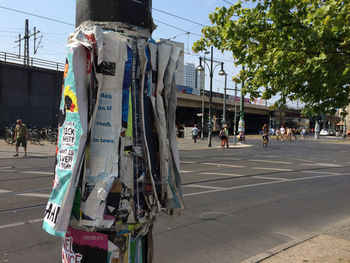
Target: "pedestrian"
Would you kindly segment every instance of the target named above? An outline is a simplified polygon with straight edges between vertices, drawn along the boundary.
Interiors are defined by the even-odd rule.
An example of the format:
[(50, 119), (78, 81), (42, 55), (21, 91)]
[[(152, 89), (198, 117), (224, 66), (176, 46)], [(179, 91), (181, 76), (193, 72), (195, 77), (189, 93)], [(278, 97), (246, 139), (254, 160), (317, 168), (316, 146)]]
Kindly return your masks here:
[(224, 143), (224, 147), (227, 146), (225, 147), (229, 148), (229, 144), (228, 143), (229, 135), (228, 126), (226, 123), (224, 126), (224, 132), (225, 136)]
[(195, 144), (196, 142), (196, 141), (198, 134), (198, 129), (196, 124), (195, 124), (192, 130), (192, 135), (194, 142)]
[(25, 156), (27, 156), (27, 144), (28, 134), (28, 130), (25, 124), (23, 124), (21, 119), (17, 119), (17, 124), (15, 128), (15, 133), (14, 137), (16, 142), (16, 154), (13, 156), (16, 157), (18, 156), (18, 148), (21, 143), (24, 148)]
[(225, 145), (225, 141), (226, 137), (224, 128), (222, 128), (219, 133), (219, 137), (221, 141), (221, 147), (223, 148)]
[(293, 136), (295, 140), (297, 140), (296, 133), (296, 129), (297, 128), (293, 127), (291, 133), (292, 131), (292, 136)]
[(304, 126), (303, 129), (301, 131), (301, 139), (304, 140), (305, 140), (305, 138), (306, 130)]
[(280, 130), (281, 136), (281, 140), (282, 142), (285, 138), (285, 133), (286, 131), (284, 125), (282, 123)]

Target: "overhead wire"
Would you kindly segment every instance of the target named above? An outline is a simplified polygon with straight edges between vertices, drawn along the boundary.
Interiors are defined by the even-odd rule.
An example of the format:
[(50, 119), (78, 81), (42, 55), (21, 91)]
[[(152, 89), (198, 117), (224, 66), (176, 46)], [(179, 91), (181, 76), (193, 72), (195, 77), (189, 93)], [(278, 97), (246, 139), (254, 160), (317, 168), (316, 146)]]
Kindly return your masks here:
[(74, 26), (76, 25), (74, 24), (59, 20), (50, 18), (48, 17), (43, 16), (28, 12), (26, 12), (16, 9), (6, 7), (2, 6), (0, 6), (1, 9), (3, 9), (15, 12), (24, 14), (29, 15), (40, 18), (51, 21), (67, 25)]
[(182, 17), (179, 16), (165, 11), (152, 7), (152, 11), (153, 10), (166, 14), (170, 16), (172, 16), (185, 21), (198, 25), (202, 26), (206, 26), (205, 25), (189, 19)]
[[(22, 11), (17, 9), (9, 8), (4, 6), (0, 6), (1, 9), (9, 10), (10, 11), (19, 13), (29, 15), (43, 19), (59, 23), (71, 26), (75, 26), (75, 24), (56, 19), (50, 18), (45, 16), (39, 15), (33, 13)], [(201, 37), (202, 35), (189, 31), (195, 29), (186, 30), (172, 25), (156, 19), (153, 20), (156, 21), (156, 22), (170, 27), (178, 30), (183, 32), (185, 32), (178, 35), (176, 35), (168, 39), (173, 39), (183, 35), (188, 35), (190, 34)], [(163, 13), (170, 16), (180, 19), (187, 22), (195, 24), (198, 26), (205, 26), (205, 24), (200, 23), (174, 14), (169, 12), (164, 11), (153, 7), (152, 10)], [(200, 56), (196, 54), (191, 54), (187, 52), (188, 55), (196, 56)], [(232, 61), (221, 59), (222, 61), (231, 62), (233, 62)], [(225, 0), (222, 0), (225, 2), (231, 4), (231, 3)], [(50, 34), (55, 34), (57, 35), (59, 33), (47, 33)], [(10, 33), (20, 33), (14, 31)], [(6, 31), (1, 31), (4, 32)]]

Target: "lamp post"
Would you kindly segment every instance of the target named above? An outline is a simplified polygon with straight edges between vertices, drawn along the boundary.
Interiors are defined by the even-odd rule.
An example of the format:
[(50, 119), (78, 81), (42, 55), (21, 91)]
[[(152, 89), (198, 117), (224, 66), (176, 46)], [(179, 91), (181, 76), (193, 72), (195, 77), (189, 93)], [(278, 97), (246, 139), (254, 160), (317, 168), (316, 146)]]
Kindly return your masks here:
[[(244, 81), (242, 81), (241, 91), (240, 102), (240, 114), (239, 127), (238, 131), (240, 132), (240, 136), (242, 136), (244, 137), (245, 128), (244, 113), (244, 94), (243, 96)], [(244, 71), (244, 67), (243, 65), (243, 69)]]
[(202, 59), (202, 57), (199, 58), (199, 65), (197, 68), (198, 71), (203, 71), (204, 69), (204, 67), (202, 65), (202, 60), (209, 69), (210, 77), (210, 84), (209, 103), (209, 114), (208, 133), (208, 147), (211, 147), (212, 127), (212, 91), (213, 77), (213, 73), (216, 67), (221, 64), (221, 69), (219, 74), (224, 76), (225, 72), (223, 69), (223, 62), (219, 63), (213, 68), (213, 46), (211, 46), (211, 52), (210, 67), (206, 62), (206, 61)]
[(235, 90), (234, 97), (234, 101), (235, 99), (234, 104), (234, 145), (238, 144), (237, 143), (237, 127), (236, 129), (237, 125), (236, 126), (237, 122), (237, 105), (236, 101), (237, 93), (237, 83), (235, 80), (235, 87), (234, 92)]
[[(204, 138), (204, 112), (205, 114), (204, 105), (205, 88), (205, 80), (202, 87), (201, 84), (201, 77), (203, 73), (204, 75), (204, 79), (205, 77), (205, 70), (203, 67), (203, 71), (200, 72), (200, 84), (201, 88), (202, 102), (202, 111), (201, 128), (202, 129), (201, 136), (201, 140), (205, 139)], [(211, 53), (207, 51), (205, 52), (204, 53), (204, 62), (205, 60), (205, 55)]]
[[(225, 73), (223, 73), (224, 76), (225, 74), (225, 80), (224, 93), (223, 108), (223, 115), (222, 124), (224, 125), (226, 122), (226, 99), (227, 83), (227, 74)], [(222, 75), (222, 72), (220, 70), (219, 75)]]

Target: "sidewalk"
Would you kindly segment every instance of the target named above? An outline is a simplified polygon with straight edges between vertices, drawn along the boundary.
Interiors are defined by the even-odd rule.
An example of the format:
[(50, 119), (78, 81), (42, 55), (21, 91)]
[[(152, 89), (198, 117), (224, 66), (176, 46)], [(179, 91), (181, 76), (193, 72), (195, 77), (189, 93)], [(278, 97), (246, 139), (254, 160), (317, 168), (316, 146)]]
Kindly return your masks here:
[[(193, 140), (180, 138), (178, 140), (178, 144), (179, 150), (189, 150), (212, 149), (221, 149), (220, 140), (216, 137), (212, 137), (212, 148), (208, 147), (208, 140), (206, 137), (203, 141), (200, 139), (197, 140), (197, 143), (194, 143)], [(56, 146), (45, 141), (43, 146), (36, 144), (32, 144), (28, 142), (27, 147), (27, 157), (40, 157), (55, 156)], [(0, 139), (0, 159), (6, 158), (16, 158), (13, 156), (15, 153), (15, 144), (7, 144), (4, 139)], [(229, 144), (230, 148), (238, 148), (249, 147), (252, 145), (246, 144), (237, 144), (235, 147), (233, 144), (233, 137), (230, 137)], [(21, 145), (19, 148), (19, 157), (15, 157), (18, 158), (24, 158), (24, 150)]]
[(247, 260), (242, 263), (306, 263), (350, 263), (350, 219), (346, 219), (333, 226), (323, 230), (318, 233), (311, 234), (299, 239), (272, 249)]
[[(43, 146), (36, 144), (32, 144), (28, 141), (27, 148), (27, 156), (26, 158), (32, 157), (36, 158), (40, 157), (55, 156), (56, 146), (53, 144), (48, 143), (50, 142), (45, 142)], [(7, 144), (4, 139), (0, 139), (0, 159), (9, 158), (23, 158), (24, 156), (24, 149), (21, 145), (19, 148), (19, 157), (14, 157), (12, 156), (16, 153), (15, 150), (15, 144)]]
[[(212, 137), (211, 145), (213, 146), (209, 147), (208, 146), (208, 138), (206, 137), (202, 140), (199, 138), (196, 143), (194, 143), (193, 139), (187, 138), (178, 138), (178, 146), (179, 150), (191, 150), (212, 149), (228, 149), (226, 148), (222, 148), (220, 145), (220, 139), (217, 137)], [(237, 143), (235, 146), (233, 142), (234, 139), (232, 135), (230, 138), (229, 136), (229, 149), (250, 147), (253, 145), (247, 144), (241, 144)]]

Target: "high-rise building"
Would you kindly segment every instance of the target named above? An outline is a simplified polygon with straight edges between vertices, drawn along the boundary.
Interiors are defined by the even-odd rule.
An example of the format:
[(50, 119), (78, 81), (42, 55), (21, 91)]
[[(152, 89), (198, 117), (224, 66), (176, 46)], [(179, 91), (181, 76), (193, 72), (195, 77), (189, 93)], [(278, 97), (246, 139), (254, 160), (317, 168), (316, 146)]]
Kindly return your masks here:
[[(184, 63), (184, 72), (185, 82), (185, 86), (189, 87), (193, 89), (193, 94), (201, 95), (200, 94), (200, 90), (203, 89), (204, 89), (205, 81), (205, 72), (203, 71), (201, 72), (197, 71), (196, 73), (196, 65), (192, 63)], [(197, 76), (197, 81), (196, 79)]]

